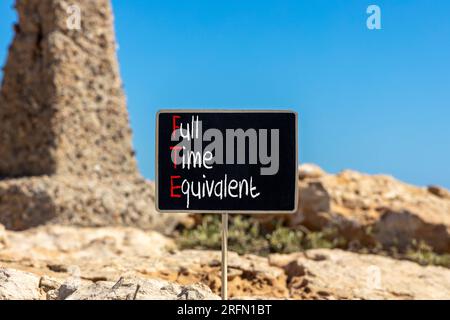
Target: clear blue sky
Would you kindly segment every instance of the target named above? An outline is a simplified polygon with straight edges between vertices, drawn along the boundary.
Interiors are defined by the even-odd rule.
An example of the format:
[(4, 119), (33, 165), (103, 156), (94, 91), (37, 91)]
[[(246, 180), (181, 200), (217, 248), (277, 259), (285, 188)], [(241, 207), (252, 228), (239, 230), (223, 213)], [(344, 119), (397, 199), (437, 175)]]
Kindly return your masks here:
[[(272, 108), (276, 107), (296, 109), (300, 117), (300, 161), (315, 162), (328, 171), (335, 172), (348, 168), (370, 173), (386, 173), (408, 182), (420, 185), (437, 184), (450, 187), (450, 1), (377, 0), (253, 1), (229, 0), (225, 1), (113, 0), (116, 19), (116, 31), (120, 46), (119, 57), (134, 134), (134, 142), (141, 170), (146, 177), (154, 178), (154, 124), (156, 111), (160, 108)], [(12, 22), (16, 19), (11, 0), (3, 0), (0, 4), (0, 62), (4, 63), (8, 45), (12, 37)], [(382, 14), (382, 30), (369, 31), (366, 27), (366, 7), (371, 4), (380, 5)]]

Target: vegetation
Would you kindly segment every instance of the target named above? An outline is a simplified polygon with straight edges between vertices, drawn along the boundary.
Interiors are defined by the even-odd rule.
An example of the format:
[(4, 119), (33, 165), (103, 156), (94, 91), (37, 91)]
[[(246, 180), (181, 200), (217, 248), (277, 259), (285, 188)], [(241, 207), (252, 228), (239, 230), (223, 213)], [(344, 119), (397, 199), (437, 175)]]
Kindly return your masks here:
[[(301, 228), (294, 230), (286, 227), (279, 222), (266, 223), (262, 224), (258, 220), (248, 216), (230, 215), (228, 245), (230, 250), (240, 254), (251, 253), (265, 256), (271, 253), (289, 253), (318, 248), (338, 248), (363, 253), (371, 253), (389, 256), (399, 259), (410, 260), (425, 265), (437, 265), (450, 268), (450, 254), (437, 254), (426, 243), (413, 241), (407, 249), (401, 251), (396, 247), (384, 248), (378, 243), (369, 246), (365, 246), (348, 241), (339, 234), (337, 228), (330, 228), (319, 231), (311, 231), (305, 228)], [(182, 249), (208, 249), (221, 250), (221, 226), (220, 215), (204, 215), (200, 223), (190, 229), (182, 229), (176, 240)], [(371, 230), (369, 228), (365, 233), (370, 234)]]

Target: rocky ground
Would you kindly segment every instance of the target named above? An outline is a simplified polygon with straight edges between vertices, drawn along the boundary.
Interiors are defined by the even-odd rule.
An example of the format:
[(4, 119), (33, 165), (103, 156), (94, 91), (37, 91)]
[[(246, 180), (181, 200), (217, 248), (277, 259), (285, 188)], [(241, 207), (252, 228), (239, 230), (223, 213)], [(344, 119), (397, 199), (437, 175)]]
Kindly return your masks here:
[[(157, 232), (120, 227), (112, 228), (81, 228), (53, 225), (20, 232), (0, 230), (0, 299), (217, 299), (220, 292), (220, 252), (201, 250), (177, 250), (173, 241)], [(312, 299), (450, 299), (450, 269), (432, 266), (424, 267), (412, 262), (395, 260), (387, 257), (357, 254), (336, 249), (317, 249), (293, 254), (275, 254), (264, 257), (252, 255), (238, 255), (231, 252), (229, 256), (229, 289), (231, 297), (243, 299), (250, 298)]]

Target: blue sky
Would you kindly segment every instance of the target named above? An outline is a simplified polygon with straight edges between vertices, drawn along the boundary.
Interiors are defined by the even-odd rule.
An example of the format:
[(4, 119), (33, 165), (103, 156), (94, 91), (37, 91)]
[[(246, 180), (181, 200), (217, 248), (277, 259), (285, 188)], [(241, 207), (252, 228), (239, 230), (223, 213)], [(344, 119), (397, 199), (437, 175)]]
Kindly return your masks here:
[[(147, 178), (154, 178), (154, 124), (156, 111), (161, 108), (293, 108), (299, 113), (300, 161), (317, 163), (330, 173), (349, 168), (370, 173), (386, 173), (408, 182), (420, 185), (436, 184), (450, 187), (450, 0), (418, 1), (408, 0), (386, 1), (341, 0), (289, 1), (239, 1), (112, 0), (116, 18), (116, 30), (120, 48), (118, 53), (126, 93), (140, 169)], [(0, 62), (4, 64), (8, 45), (12, 38), (12, 22), (16, 19), (11, 0), (3, 0), (0, 4)], [(380, 5), (382, 15), (382, 30), (367, 30), (366, 25), (366, 7), (371, 4)]]

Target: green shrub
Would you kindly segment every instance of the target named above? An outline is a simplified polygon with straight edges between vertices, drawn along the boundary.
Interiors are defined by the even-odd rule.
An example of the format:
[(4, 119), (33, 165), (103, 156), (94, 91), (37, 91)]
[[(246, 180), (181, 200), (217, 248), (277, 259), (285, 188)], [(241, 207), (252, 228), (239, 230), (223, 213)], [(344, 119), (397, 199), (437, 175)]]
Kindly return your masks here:
[[(261, 224), (257, 220), (250, 217), (239, 215), (231, 215), (229, 221), (228, 245), (230, 250), (234, 251), (241, 254), (248, 253), (252, 253), (260, 255), (266, 255), (272, 253), (288, 253), (302, 251), (306, 249), (319, 248), (332, 248), (344, 245), (343, 239), (337, 236), (336, 230), (331, 229), (319, 232), (312, 232), (304, 228), (298, 230), (294, 230), (286, 227), (279, 223), (269, 228), (263, 228)], [(179, 246), (183, 249), (189, 248), (202, 249), (214, 249), (216, 250), (221, 248), (221, 219), (220, 215), (204, 215), (200, 224), (193, 228), (183, 230), (177, 239)]]
[(440, 255), (434, 252), (431, 247), (422, 241), (418, 242), (413, 240), (412, 246), (406, 250), (404, 258), (418, 263), (424, 265), (437, 265), (445, 267), (450, 268), (450, 254), (442, 254)]
[[(401, 250), (396, 246), (385, 248), (378, 242), (369, 246), (364, 246), (358, 243), (348, 241), (340, 235), (338, 229), (332, 227), (317, 231), (311, 231), (303, 227), (296, 229), (289, 228), (277, 222), (262, 225), (258, 220), (250, 216), (231, 215), (229, 219), (229, 227), (228, 242), (229, 250), (242, 254), (249, 253), (265, 256), (271, 253), (289, 253), (318, 248), (338, 248), (360, 253), (368, 253), (389, 256), (394, 258), (413, 261), (425, 265), (437, 265), (450, 268), (450, 254), (438, 254), (429, 246), (422, 242), (413, 241), (407, 250)], [(176, 237), (179, 247), (183, 249), (204, 249), (221, 250), (221, 215), (204, 215), (200, 224), (190, 229), (185, 229)], [(372, 233), (370, 227), (366, 234)]]

